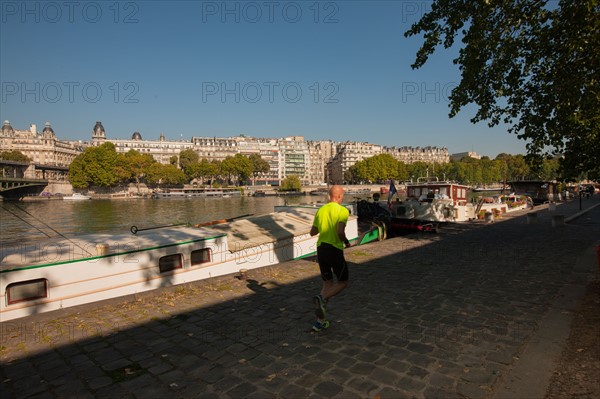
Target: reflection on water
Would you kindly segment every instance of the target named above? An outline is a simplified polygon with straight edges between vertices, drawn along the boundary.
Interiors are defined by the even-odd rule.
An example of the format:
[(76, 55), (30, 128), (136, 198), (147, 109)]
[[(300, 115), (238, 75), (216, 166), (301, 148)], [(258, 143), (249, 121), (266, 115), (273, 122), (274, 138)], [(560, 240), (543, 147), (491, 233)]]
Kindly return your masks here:
[(62, 235), (69, 237), (92, 232), (127, 233), (132, 225), (143, 228), (181, 223), (200, 223), (218, 219), (225, 219), (247, 214), (257, 215), (273, 212), (275, 205), (283, 205), (286, 200), (290, 204), (324, 201), (326, 197), (303, 196), (277, 197), (248, 197), (215, 198), (159, 199), (103, 200), (69, 201), (54, 200), (37, 202), (24, 202), (18, 203), (2, 202), (0, 213), (0, 242), (6, 243), (48, 237), (56, 237)]

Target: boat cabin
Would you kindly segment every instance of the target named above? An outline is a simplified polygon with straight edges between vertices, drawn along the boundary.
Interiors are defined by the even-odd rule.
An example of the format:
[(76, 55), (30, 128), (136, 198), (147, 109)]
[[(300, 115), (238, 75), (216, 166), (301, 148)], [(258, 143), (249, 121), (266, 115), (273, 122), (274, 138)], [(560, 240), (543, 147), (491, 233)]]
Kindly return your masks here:
[(424, 202), (431, 202), (435, 199), (446, 199), (451, 200), (456, 205), (465, 205), (467, 202), (467, 194), (468, 186), (446, 182), (430, 182), (426, 183), (422, 183), (412, 184), (407, 186), (407, 198)]
[(533, 180), (527, 180), (523, 181), (511, 181), (507, 183), (511, 186), (511, 190), (517, 195), (523, 195), (531, 198), (534, 204), (538, 205), (549, 201), (553, 201), (557, 191), (556, 183), (551, 181)]

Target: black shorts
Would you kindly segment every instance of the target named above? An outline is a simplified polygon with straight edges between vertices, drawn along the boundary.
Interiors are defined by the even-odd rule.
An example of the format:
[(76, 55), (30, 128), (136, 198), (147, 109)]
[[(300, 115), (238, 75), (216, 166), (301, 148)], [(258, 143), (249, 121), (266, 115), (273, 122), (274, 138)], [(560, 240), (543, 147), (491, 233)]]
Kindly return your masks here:
[(333, 273), (337, 277), (338, 281), (348, 281), (349, 277), (349, 271), (344, 256), (343, 251), (327, 243), (323, 243), (317, 247), (317, 257), (322, 278), (325, 282), (333, 279)]

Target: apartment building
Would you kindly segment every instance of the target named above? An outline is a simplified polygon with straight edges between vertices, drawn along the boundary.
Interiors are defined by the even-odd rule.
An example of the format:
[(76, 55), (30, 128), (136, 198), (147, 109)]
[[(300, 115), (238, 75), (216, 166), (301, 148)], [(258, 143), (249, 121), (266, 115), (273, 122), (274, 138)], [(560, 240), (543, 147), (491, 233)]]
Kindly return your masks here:
[(161, 133), (158, 140), (144, 140), (139, 132), (134, 132), (130, 139), (107, 139), (105, 130), (101, 122), (97, 121), (93, 129), (92, 136), (92, 145), (100, 145), (106, 142), (114, 143), (117, 153), (126, 153), (131, 150), (135, 150), (143, 154), (151, 154), (156, 161), (165, 164), (169, 164), (170, 160), (173, 156), (178, 157), (181, 151), (194, 148), (193, 142), (185, 141), (174, 141), (166, 140), (165, 136)]
[(85, 144), (80, 142), (66, 141), (59, 140), (53, 130), (50, 123), (46, 122), (42, 133), (38, 132), (35, 124), (32, 124), (28, 130), (15, 130), (7, 119), (0, 130), (0, 151), (19, 151), (31, 159), (34, 164), (53, 166), (68, 167), (73, 160), (84, 151)]
[(346, 181), (345, 174), (348, 169), (359, 161), (382, 153), (382, 146), (365, 142), (352, 142), (348, 141), (343, 143), (338, 144), (336, 153), (332, 160), (327, 165), (329, 184), (341, 184)]
[(382, 153), (386, 153), (389, 154), (399, 161), (409, 164), (416, 162), (435, 163), (448, 163), (450, 158), (449, 153), (447, 148), (443, 147), (428, 146), (426, 147), (416, 147), (404, 146), (402, 147), (383, 147)]

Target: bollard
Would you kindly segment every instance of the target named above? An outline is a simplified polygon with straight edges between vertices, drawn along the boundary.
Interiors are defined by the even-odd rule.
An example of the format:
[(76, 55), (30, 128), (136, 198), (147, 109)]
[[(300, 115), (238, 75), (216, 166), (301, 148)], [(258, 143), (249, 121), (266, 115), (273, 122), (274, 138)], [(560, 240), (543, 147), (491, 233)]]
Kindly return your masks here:
[(247, 272), (248, 274), (248, 269), (240, 269), (239, 272), (239, 276), (240, 280), (246, 281), (248, 277)]
[(596, 245), (596, 247), (595, 247), (598, 260), (598, 271), (600, 274), (600, 245)]
[(552, 218), (552, 227), (563, 226), (565, 223), (564, 219), (564, 215), (553, 215)]
[(537, 213), (533, 212), (534, 213), (528, 213), (527, 216), (527, 224), (535, 224), (537, 221)]
[(551, 212), (557, 211), (556, 210), (556, 203), (552, 202), (550, 202), (548, 206), (548, 210)]
[(108, 244), (97, 244), (96, 246), (96, 250), (97, 256), (103, 256), (108, 254), (109, 252), (109, 248), (110, 248)]

